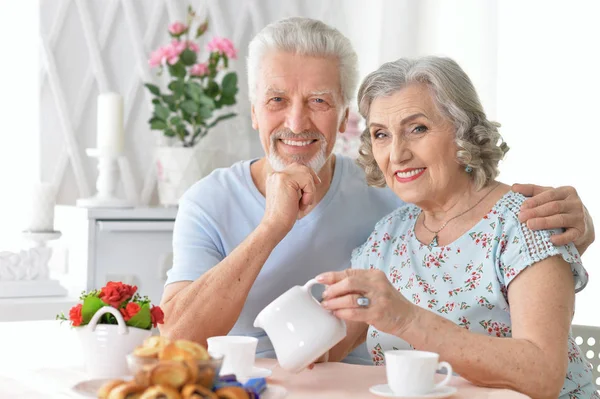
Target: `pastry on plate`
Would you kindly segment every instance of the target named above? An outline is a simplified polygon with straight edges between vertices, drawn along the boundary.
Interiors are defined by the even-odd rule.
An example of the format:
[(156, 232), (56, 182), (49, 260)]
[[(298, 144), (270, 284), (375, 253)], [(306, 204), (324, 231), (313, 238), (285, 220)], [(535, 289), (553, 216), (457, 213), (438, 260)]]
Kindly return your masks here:
[(146, 388), (145, 386), (137, 384), (135, 381), (130, 381), (122, 384), (118, 385), (111, 390), (108, 394), (107, 399), (139, 399), (142, 394)]
[(184, 386), (181, 392), (183, 399), (218, 399), (218, 396), (211, 390), (201, 385), (197, 384), (189, 384)]
[(139, 399), (183, 399), (179, 391), (169, 386), (163, 385), (154, 385), (154, 386), (147, 388)]
[(219, 399), (250, 399), (248, 392), (244, 388), (232, 386), (233, 387), (224, 387), (216, 390), (215, 392), (218, 398)]

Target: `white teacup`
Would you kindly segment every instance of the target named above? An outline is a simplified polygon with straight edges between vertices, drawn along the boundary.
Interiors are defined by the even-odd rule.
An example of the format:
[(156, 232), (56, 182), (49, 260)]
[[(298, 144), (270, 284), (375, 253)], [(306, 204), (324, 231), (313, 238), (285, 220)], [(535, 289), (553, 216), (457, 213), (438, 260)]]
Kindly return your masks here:
[(222, 375), (231, 374), (235, 374), (238, 379), (251, 376), (253, 370), (258, 339), (254, 337), (240, 336), (215, 336), (207, 339), (208, 349), (209, 354), (214, 355), (220, 355), (224, 356), (223, 362), (220, 373)]
[(343, 339), (346, 335), (346, 326), (344, 322), (322, 307), (318, 301), (313, 297), (310, 290), (312, 286), (319, 283), (314, 279), (309, 281), (303, 286), (294, 286), (273, 301), (259, 313), (254, 322), (254, 326), (264, 329), (272, 342), (279, 364), (283, 368), (292, 372), (299, 372), (305, 368)]
[[(427, 394), (438, 388), (446, 385), (452, 379), (452, 368), (450, 364), (446, 362), (439, 362), (439, 356), (437, 353), (412, 350), (394, 350), (384, 352), (386, 365), (386, 370), (388, 385), (395, 394), (408, 396), (413, 395)], [(447, 372), (446, 378), (438, 384), (434, 384), (434, 378), (436, 371), (441, 368), (445, 368)]]

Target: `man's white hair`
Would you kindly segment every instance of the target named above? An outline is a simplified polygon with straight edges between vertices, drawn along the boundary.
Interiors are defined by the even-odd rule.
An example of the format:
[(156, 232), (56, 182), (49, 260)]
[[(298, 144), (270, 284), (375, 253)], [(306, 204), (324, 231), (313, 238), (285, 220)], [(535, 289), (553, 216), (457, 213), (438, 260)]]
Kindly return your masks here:
[(320, 21), (301, 17), (294, 17), (277, 21), (266, 26), (250, 41), (247, 61), (247, 65), (250, 103), (254, 104), (256, 99), (257, 82), (262, 60), (269, 51), (280, 51), (309, 56), (328, 56), (335, 57), (339, 63), (341, 90), (344, 106), (348, 106), (354, 96), (358, 82), (358, 58), (349, 40), (336, 29), (331, 27)]

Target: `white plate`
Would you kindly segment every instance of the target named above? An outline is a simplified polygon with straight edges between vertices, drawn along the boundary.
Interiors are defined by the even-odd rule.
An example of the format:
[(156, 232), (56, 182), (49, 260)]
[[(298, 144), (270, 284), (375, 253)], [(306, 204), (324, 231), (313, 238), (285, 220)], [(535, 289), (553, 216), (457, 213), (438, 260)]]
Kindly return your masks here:
[(81, 397), (92, 398), (97, 398), (97, 393), (100, 387), (110, 379), (92, 379), (90, 380), (81, 381), (72, 387), (72, 391), (73, 391)]
[[(97, 398), (97, 392), (99, 389), (109, 379), (95, 379), (91, 380), (86, 380), (79, 383), (72, 387), (72, 391), (82, 398)], [(281, 386), (268, 384), (267, 389), (259, 396), (263, 399), (280, 399), (285, 397), (288, 393), (286, 389)], [(267, 370), (270, 372), (267, 368), (261, 370)]]
[(370, 387), (369, 391), (374, 394), (379, 396), (391, 398), (418, 398), (437, 399), (446, 398), (452, 395), (457, 392), (457, 388), (453, 387), (447, 386), (440, 387), (435, 389), (429, 393), (425, 394), (411, 395), (403, 395), (395, 394), (387, 384), (381, 384)]
[(266, 378), (272, 375), (272, 371), (270, 369), (255, 367), (253, 367), (252, 371), (250, 376), (246, 376), (242, 377), (239, 378), (240, 382), (244, 382), (252, 378)]

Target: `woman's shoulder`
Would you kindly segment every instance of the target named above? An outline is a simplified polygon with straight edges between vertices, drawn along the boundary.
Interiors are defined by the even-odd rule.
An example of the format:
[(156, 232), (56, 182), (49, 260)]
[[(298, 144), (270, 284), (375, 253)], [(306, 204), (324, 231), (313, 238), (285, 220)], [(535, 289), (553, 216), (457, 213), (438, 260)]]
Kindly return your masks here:
[(509, 190), (497, 201), (492, 210), (487, 216), (487, 218), (491, 218), (495, 217), (499, 219), (502, 224), (508, 223), (511, 224), (520, 224), (519, 219), (519, 215), (521, 211), (521, 207), (527, 198), (519, 193)]

